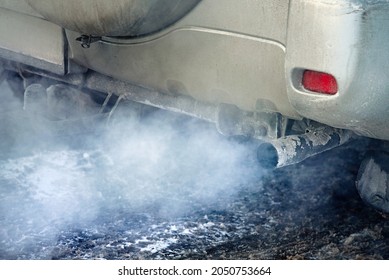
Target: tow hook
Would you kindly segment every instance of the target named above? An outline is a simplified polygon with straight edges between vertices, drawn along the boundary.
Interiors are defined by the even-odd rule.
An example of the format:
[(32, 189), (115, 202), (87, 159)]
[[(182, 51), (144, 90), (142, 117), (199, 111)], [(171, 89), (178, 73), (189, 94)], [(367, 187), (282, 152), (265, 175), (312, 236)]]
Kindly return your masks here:
[(348, 130), (338, 129), (327, 126), (318, 126), (307, 129), (306, 133), (299, 135), (292, 135), (283, 137), (273, 141), (260, 144), (257, 150), (257, 157), (260, 165), (264, 168), (270, 169), (277, 168), (297, 163), (317, 154), (321, 153), (344, 144), (350, 140), (354, 135), (354, 133)]
[(357, 179), (356, 184), (357, 189), (363, 201), (367, 204), (382, 212), (389, 213), (389, 153), (384, 151), (371, 151), (366, 154), (365, 158), (362, 162), (359, 170)]

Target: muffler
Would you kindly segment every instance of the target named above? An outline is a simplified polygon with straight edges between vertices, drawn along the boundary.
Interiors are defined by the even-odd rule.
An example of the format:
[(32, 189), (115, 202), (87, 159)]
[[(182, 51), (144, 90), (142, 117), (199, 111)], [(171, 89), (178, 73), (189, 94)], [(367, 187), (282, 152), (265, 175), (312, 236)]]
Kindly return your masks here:
[(278, 168), (301, 162), (302, 161), (310, 157), (342, 145), (347, 142), (353, 137), (354, 133), (348, 130), (338, 129), (327, 126), (321, 126), (319, 127), (312, 127), (306, 130), (306, 133), (299, 135), (292, 135), (283, 137), (273, 141), (260, 144), (257, 151), (257, 157), (260, 165), (264, 168), (269, 169)]

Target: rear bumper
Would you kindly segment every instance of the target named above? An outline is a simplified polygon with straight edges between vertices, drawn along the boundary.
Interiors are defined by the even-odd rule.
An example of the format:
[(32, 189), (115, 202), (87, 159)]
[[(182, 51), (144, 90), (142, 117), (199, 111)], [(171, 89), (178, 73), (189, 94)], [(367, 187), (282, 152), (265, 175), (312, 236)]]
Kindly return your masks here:
[[(350, 129), (362, 135), (380, 139), (389, 140), (389, 53), (387, 47), (389, 43), (389, 3), (385, 1), (362, 1), (328, 0), (321, 1), (305, 0), (291, 1), (289, 13), (289, 19), (286, 52), (286, 72), (288, 97), (292, 105), (301, 116), (335, 127)], [(301, 83), (302, 74), (304, 69), (310, 69), (331, 74), (337, 79), (339, 91), (334, 95), (326, 95), (310, 92), (304, 89)]]
[[(60, 27), (30, 13), (26, 7), (13, 7), (21, 13), (15, 12), (3, 3), (0, 9), (0, 57), (32, 66), (60, 75), (71, 73), (72, 62), (114, 78), (155, 89), (173, 96), (177, 94), (187, 95), (204, 102), (233, 104), (246, 111), (278, 112), (288, 117), (297, 119), (304, 117), (338, 128), (350, 129), (365, 136), (389, 140), (389, 104), (388, 100), (389, 88), (389, 2), (381, 0), (303, 0), (251, 1), (248, 6), (232, 0), (224, 0), (225, 6), (210, 0), (203, 0), (183, 19), (162, 32), (140, 40), (118, 40), (110, 38), (92, 45), (90, 49), (83, 49), (75, 39), (81, 34), (65, 30)], [(304, 68), (332, 74), (338, 82), (338, 92), (330, 96), (309, 92), (302, 87), (301, 80)]]

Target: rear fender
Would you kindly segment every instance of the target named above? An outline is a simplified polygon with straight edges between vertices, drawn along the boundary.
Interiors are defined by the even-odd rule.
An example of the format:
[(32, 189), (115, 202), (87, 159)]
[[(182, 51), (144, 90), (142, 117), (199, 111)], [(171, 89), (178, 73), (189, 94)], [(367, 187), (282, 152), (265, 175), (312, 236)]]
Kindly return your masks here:
[[(389, 90), (388, 76), (389, 70), (389, 57), (386, 47), (389, 43), (389, 3), (385, 1), (357, 1), (335, 0), (314, 1), (310, 0), (291, 1), (289, 13), (286, 59), (286, 73), (288, 97), (292, 105), (300, 115), (334, 127), (349, 129), (365, 136), (389, 140), (389, 128), (387, 124), (389, 117), (389, 105), (387, 98)], [(327, 95), (310, 92), (301, 85), (302, 74), (305, 69), (313, 70), (333, 74), (338, 84), (338, 92), (334, 95)]]

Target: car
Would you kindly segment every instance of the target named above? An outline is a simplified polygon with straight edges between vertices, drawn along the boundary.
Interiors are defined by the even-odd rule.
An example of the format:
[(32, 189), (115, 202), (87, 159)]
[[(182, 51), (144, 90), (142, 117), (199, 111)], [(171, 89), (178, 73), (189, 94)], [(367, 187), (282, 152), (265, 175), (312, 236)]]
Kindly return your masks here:
[(259, 164), (266, 168), (278, 168), (299, 162), (309, 157), (341, 145), (357, 137), (376, 139), (380, 147), (367, 152), (357, 178), (357, 188), (363, 200), (380, 211), (389, 212), (388, 146), (389, 134), (389, 81), (389, 56), (387, 50), (389, 39), (389, 1), (379, 0), (253, 0), (247, 1), (215, 0), (119, 0), (115, 1), (93, 0), (77, 1), (41, 0), (0, 0), (0, 71), (2, 79), (7, 79), (16, 94), (23, 95), (25, 110), (42, 110), (37, 104), (42, 100), (48, 104), (51, 119), (64, 120), (78, 116), (75, 112), (67, 113), (61, 105), (65, 100), (74, 107), (85, 107), (90, 97), (102, 96), (101, 109), (96, 113), (109, 117), (120, 102), (131, 101), (188, 115), (214, 123), (219, 132), (229, 137), (259, 140), (257, 152)]

